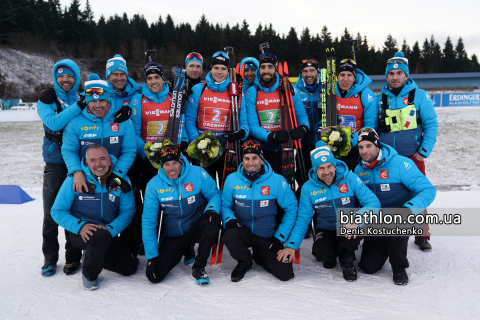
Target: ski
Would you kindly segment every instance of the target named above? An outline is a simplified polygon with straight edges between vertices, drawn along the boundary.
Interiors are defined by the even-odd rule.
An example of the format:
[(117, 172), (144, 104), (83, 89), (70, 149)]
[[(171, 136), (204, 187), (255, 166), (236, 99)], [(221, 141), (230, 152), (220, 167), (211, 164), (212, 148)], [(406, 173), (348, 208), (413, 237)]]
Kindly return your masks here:
[(331, 68), (332, 86), (331, 107), (331, 125), (333, 126), (337, 125), (338, 121), (337, 120), (337, 114), (336, 95), (335, 91), (337, 79), (336, 72), (336, 59), (335, 52), (334, 48), (331, 48), (330, 52)]
[(332, 87), (332, 82), (331, 71), (332, 69), (330, 55), (330, 51), (327, 47), (326, 52), (327, 76), (326, 91), (326, 120), (325, 125), (326, 127), (331, 126), (331, 119)]
[(173, 89), (171, 98), (171, 102), (169, 118), (165, 138), (172, 139), (173, 141), (173, 131), (175, 124), (175, 110), (177, 102), (177, 99), (179, 84), (181, 70), (178, 66), (175, 71), (175, 74), (173, 84)]
[(184, 107), (186, 101), (185, 80), (185, 69), (181, 69), (179, 77), (175, 86), (176, 91), (171, 94), (176, 94), (174, 113), (174, 117), (175, 121), (172, 129), (173, 131), (171, 137), (171, 141), (180, 146), (181, 140), (181, 133), (180, 129), (183, 130), (182, 115), (182, 110)]
[(321, 128), (322, 127), (326, 127), (326, 96), (327, 98), (326, 88), (327, 70), (324, 63), (322, 63), (321, 76), (322, 96), (321, 104), (322, 108)]

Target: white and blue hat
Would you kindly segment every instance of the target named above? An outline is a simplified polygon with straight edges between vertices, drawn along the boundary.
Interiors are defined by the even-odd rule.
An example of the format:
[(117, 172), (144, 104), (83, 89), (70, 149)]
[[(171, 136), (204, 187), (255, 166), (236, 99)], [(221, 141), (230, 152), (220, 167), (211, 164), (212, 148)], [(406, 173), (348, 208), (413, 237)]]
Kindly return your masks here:
[(311, 151), (310, 156), (312, 164), (312, 169), (313, 167), (316, 173), (317, 167), (326, 163), (331, 163), (335, 166), (336, 159), (335, 158), (330, 150), (323, 141), (318, 141), (315, 146), (317, 147), (315, 149)]
[(408, 61), (407, 57), (406, 59), (403, 52), (399, 52), (395, 53), (394, 57), (387, 60), (387, 65), (385, 74), (387, 78), (387, 76), (389, 71), (396, 69), (404, 71), (404, 72), (408, 78), (409, 74)]
[(122, 56), (118, 54), (115, 55), (115, 56), (107, 61), (106, 68), (106, 80), (114, 71), (119, 71), (124, 72), (128, 77), (128, 72), (126, 62)]
[(97, 100), (106, 100), (109, 104), (110, 105), (111, 103), (110, 96), (108, 92), (108, 83), (105, 81), (100, 79), (98, 75), (94, 73), (93, 73), (89, 75), (88, 79), (89, 80), (85, 82), (85, 93), (87, 93), (87, 90), (94, 88), (99, 88), (103, 89), (103, 93), (101, 95), (97, 93), (94, 93), (90, 95), (86, 94), (85, 95), (87, 105), (90, 101)]

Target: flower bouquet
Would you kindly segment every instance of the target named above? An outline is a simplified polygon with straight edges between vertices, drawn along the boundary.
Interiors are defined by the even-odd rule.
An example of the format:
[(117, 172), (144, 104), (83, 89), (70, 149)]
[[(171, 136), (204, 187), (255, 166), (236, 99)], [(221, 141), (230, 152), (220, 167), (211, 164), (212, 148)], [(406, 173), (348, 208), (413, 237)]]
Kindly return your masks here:
[(322, 128), (321, 135), (321, 139), (329, 148), (333, 154), (335, 158), (339, 158), (348, 154), (351, 148), (351, 127), (347, 126), (332, 126)]
[(210, 131), (206, 131), (196, 139), (192, 142), (190, 144), (187, 149), (187, 152), (190, 157), (200, 162), (201, 167), (205, 168), (217, 161), (222, 155), (224, 151), (223, 147), (217, 139)]
[(152, 164), (155, 168), (160, 169), (161, 165), (159, 159), (160, 151), (164, 146), (171, 145), (175, 145), (168, 139), (157, 139), (155, 143), (148, 142), (144, 145), (144, 149), (148, 159)]

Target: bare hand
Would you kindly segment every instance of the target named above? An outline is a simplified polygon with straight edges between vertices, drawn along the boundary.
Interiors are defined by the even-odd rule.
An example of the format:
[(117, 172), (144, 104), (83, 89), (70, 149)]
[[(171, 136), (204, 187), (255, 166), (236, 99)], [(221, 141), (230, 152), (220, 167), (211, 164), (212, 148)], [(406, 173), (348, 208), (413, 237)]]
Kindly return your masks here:
[(419, 161), (424, 161), (425, 157), (424, 157), (417, 152), (414, 154), (414, 158)]
[(79, 234), (82, 238), (84, 242), (87, 242), (93, 234), (100, 227), (97, 225), (92, 224), (88, 223), (85, 223), (81, 228), (79, 232)]
[(82, 186), (84, 187), (87, 192), (88, 192), (88, 188), (86, 182), (85, 176), (83, 172), (81, 171), (76, 171), (74, 174), (73, 186), (73, 190), (79, 192), (79, 193), (83, 193), (82, 190)]
[(277, 260), (281, 262), (285, 261), (288, 257), (291, 257), (292, 261), (293, 260), (295, 253), (296, 250), (288, 247), (284, 249), (277, 252)]
[[(356, 224), (352, 224), (349, 223), (342, 226), (345, 228), (348, 229), (357, 229), (359, 226)], [(348, 239), (352, 239), (350, 238), (355, 239), (356, 237), (356, 235), (351, 235), (345, 234), (345, 237)]]

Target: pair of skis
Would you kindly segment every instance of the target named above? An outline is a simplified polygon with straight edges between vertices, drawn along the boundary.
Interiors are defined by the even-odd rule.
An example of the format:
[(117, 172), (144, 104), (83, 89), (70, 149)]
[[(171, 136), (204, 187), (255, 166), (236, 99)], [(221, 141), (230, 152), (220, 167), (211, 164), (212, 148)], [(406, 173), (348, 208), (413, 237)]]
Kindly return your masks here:
[[(228, 88), (231, 99), (231, 106), (229, 130), (238, 131), (240, 128), (239, 95), (238, 83), (236, 81), (236, 76), (239, 70), (239, 63), (236, 68), (230, 68), (229, 72), (230, 78), (229, 88)], [(239, 140), (235, 142), (227, 142), (225, 156), (225, 163), (222, 182), (221, 183), (221, 188), (222, 190), (226, 179), (229, 174), (236, 172), (240, 164), (241, 154), (241, 144)], [(220, 264), (222, 259), (224, 246), (221, 239), (223, 228), (221, 225), (218, 238), (212, 247), (212, 252), (210, 265)]]
[[(278, 72), (281, 80), (279, 85), (280, 89), (281, 113), (282, 130), (287, 130), (288, 132), (298, 127), (293, 100), (294, 91), (292, 85), (289, 80), (287, 62), (284, 62), (283, 67), (279, 64)], [(304, 162), (301, 144), (300, 140), (292, 140), (289, 135), (289, 139), (286, 143), (282, 144), (282, 174), (287, 180), (293, 192), (295, 192), (295, 163), (294, 148), (297, 153), (297, 170), (299, 170), (301, 180), (305, 183), (308, 179)], [(297, 264), (300, 263), (300, 250), (298, 249), (295, 253), (295, 259), (292, 258)]]
[(183, 130), (184, 129), (185, 115), (186, 93), (187, 80), (185, 78), (185, 69), (181, 68), (179, 65), (176, 69), (173, 83), (173, 87), (170, 112), (167, 127), (167, 131), (165, 137), (180, 147)]
[(337, 79), (336, 74), (336, 59), (334, 47), (330, 49), (326, 48), (326, 68), (322, 68), (321, 71), (322, 97), (322, 119), (321, 123), (322, 127), (326, 127), (333, 126), (337, 125), (337, 114), (336, 97), (335, 88)]

